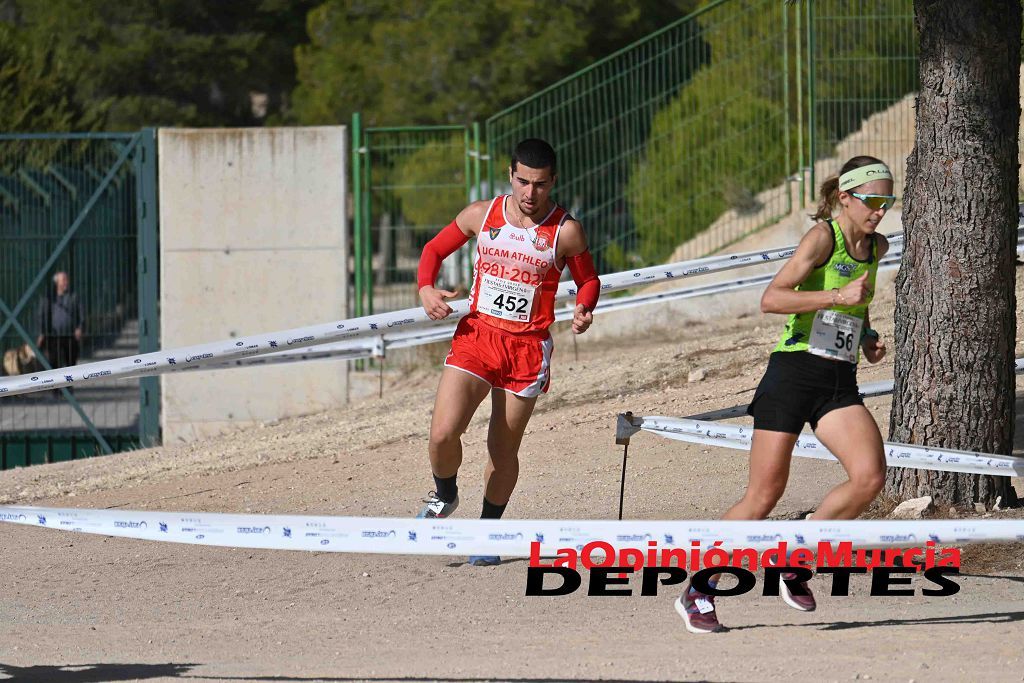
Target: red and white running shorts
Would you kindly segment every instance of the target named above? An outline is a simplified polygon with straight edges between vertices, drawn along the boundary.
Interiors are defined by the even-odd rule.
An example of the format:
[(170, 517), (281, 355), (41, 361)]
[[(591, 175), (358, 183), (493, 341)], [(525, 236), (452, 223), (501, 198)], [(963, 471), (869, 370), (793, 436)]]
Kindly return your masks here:
[(443, 365), (469, 373), (485, 381), (493, 388), (501, 389), (525, 398), (531, 398), (547, 392), (550, 384), (550, 362), (554, 344), (550, 335), (543, 339), (533, 336), (516, 335), (490, 326), (471, 315), (461, 320), (453, 337), (451, 349)]

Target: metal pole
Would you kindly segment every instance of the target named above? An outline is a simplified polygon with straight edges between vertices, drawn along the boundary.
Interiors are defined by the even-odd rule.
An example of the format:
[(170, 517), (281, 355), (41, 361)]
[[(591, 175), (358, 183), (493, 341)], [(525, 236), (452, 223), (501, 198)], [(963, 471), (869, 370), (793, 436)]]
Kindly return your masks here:
[(789, 67), (789, 38), (790, 40), (788, 21), (789, 10), (787, 5), (782, 5), (782, 38), (783, 60), (784, 137), (785, 153), (785, 165), (784, 174), (786, 179), (786, 213), (790, 214), (793, 210), (792, 201), (792, 187), (790, 179), (792, 175), (791, 159), (790, 122), (791, 114), (790, 110), (789, 81), (790, 76)]
[(813, 199), (816, 182), (815, 172), (816, 150), (816, 120), (815, 111), (816, 107), (815, 94), (815, 68), (814, 57), (815, 47), (812, 2), (806, 2), (807, 14), (808, 48), (808, 106), (809, 110), (808, 117), (809, 138), (810, 192)]
[[(155, 128), (146, 128), (140, 134), (140, 143), (134, 160), (136, 176), (138, 322), (139, 326), (139, 353), (149, 353), (159, 350), (160, 343), (159, 320), (158, 242), (157, 149)], [(157, 445), (161, 442), (160, 425), (161, 403), (160, 377), (144, 377), (139, 380), (140, 397), (139, 436), (141, 446), (149, 448)]]
[(473, 122), (473, 145), (475, 153), (474, 162), (474, 176), (473, 185), (477, 190), (479, 195), (477, 199), (483, 199), (480, 186), (481, 180), (481, 160), (480, 137), (480, 127), (478, 122)]
[(361, 116), (359, 112), (354, 112), (352, 116), (352, 172), (353, 194), (353, 237), (354, 295), (353, 310), (355, 317), (363, 316), (362, 252), (363, 248), (361, 228), (362, 218), (362, 181), (360, 151), (361, 145)]
[(628, 451), (628, 442), (623, 445), (623, 452), (622, 469), (620, 485), (620, 496), (618, 518), (621, 522), (623, 513), (624, 489)]
[(631, 410), (617, 416), (616, 429), (616, 445), (624, 445), (623, 460), (620, 487), (619, 516), (620, 521), (622, 518), (625, 480), (628, 451), (631, 436), (639, 431), (640, 427), (634, 424), (634, 419)]
[(803, 77), (802, 44), (803, 40), (801, 14), (800, 8), (798, 5), (795, 10), (796, 26), (795, 54), (796, 68), (796, 97), (798, 150), (799, 178), (800, 187), (799, 194), (801, 206), (807, 201), (806, 189), (805, 162), (804, 152), (805, 146), (803, 120)]
[(366, 314), (372, 314), (374, 310), (373, 277), (373, 249), (370, 225), (372, 221), (372, 157), (370, 151), (370, 142), (371, 138), (370, 131), (367, 129), (362, 131), (363, 137), (361, 148), (361, 153), (365, 154), (365, 161), (363, 165), (364, 181), (365, 186), (363, 192), (363, 217), (362, 224), (364, 252), (364, 259), (363, 263), (364, 273), (363, 279), (366, 298)]

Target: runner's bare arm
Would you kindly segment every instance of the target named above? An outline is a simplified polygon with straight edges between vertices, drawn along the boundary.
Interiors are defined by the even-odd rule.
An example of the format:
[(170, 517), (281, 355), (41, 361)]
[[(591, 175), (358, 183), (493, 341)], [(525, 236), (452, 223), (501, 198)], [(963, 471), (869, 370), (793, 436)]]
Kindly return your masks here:
[(457, 295), (455, 291), (435, 289), (434, 285), (443, 260), (453, 253), (479, 232), (490, 202), (478, 200), (463, 209), (452, 223), (447, 226), (424, 247), (420, 260), (417, 278), (421, 302), (425, 311), (432, 320), (439, 320), (448, 316), (453, 310), (445, 301)]
[(461, 230), (469, 237), (473, 237), (479, 234), (482, 225), (491, 204), (491, 200), (480, 200), (472, 203), (465, 207), (457, 216), (455, 220)]
[(827, 224), (819, 223), (803, 237), (794, 254), (783, 266), (766, 289), (761, 300), (761, 312), (787, 314), (808, 312), (829, 308), (834, 305), (855, 305), (863, 302), (867, 295), (866, 274), (835, 292), (831, 290), (821, 291), (795, 291), (796, 287), (800, 285), (816, 267), (828, 258), (833, 248), (833, 237)]
[[(861, 345), (865, 358), (872, 364), (879, 362), (886, 354), (886, 347), (884, 342), (878, 336), (865, 335), (861, 341)], [(865, 311), (863, 327), (865, 331), (871, 329), (870, 324), (870, 316), (869, 311)], [(881, 245), (879, 245), (879, 254), (882, 253)]]
[(560, 229), (558, 234), (557, 257), (561, 262), (569, 256), (576, 256), (587, 250), (588, 247), (585, 234), (579, 221), (570, 218), (566, 220)]
[(558, 250), (565, 263), (569, 268), (577, 288), (576, 305), (572, 327), (574, 334), (583, 334), (593, 322), (592, 311), (596, 306), (600, 291), (600, 282), (589, 251), (581, 225), (576, 220), (567, 220), (559, 232)]

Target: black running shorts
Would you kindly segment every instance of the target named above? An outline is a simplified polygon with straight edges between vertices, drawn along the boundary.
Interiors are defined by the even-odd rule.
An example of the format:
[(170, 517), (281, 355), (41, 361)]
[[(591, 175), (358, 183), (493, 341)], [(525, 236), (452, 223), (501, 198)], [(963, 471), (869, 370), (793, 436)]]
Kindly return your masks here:
[(754, 417), (754, 429), (799, 434), (807, 421), (815, 430), (820, 419), (830, 411), (853, 405), (864, 405), (856, 382), (856, 364), (823, 358), (804, 351), (772, 353), (765, 373), (747, 410), (748, 414)]

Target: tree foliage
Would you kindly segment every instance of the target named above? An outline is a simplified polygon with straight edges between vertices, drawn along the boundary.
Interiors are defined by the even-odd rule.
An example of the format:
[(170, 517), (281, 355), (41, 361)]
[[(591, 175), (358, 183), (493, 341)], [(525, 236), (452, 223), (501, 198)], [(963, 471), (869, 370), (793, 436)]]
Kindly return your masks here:
[(328, 0), (310, 13), (308, 27), (311, 43), (297, 49), (298, 84), (294, 99), (295, 120), (308, 124), (347, 122), (354, 111), (362, 111), (367, 125), (391, 125), (461, 123), (482, 119), (532, 94), (580, 68), (684, 15), (696, 3), (692, 0), (640, 3), (629, 0), (569, 0), (559, 3), (536, 0), (481, 0), (469, 3), (458, 0), (395, 0), (385, 3), (368, 0)]
[(4, 130), (130, 130), (145, 126), (234, 126), (287, 123), (318, 124), (348, 123), (353, 111), (364, 111), (368, 125), (448, 123), (482, 119), (687, 13), (697, 0), (636, 3), (629, 0), (572, 0), (558, 4), (535, 0), (483, 0), (479, 2), (398, 0), (252, 0), (244, 3), (215, 0), (137, 0), (126, 4), (99, 0), (0, 0), (0, 88), (20, 109), (4, 112)]
[(787, 125), (782, 83), (784, 76), (782, 52), (787, 38), (778, 27), (766, 35), (765, 27), (778, 9), (764, 2), (751, 2), (725, 19), (711, 12), (700, 20), (704, 40), (708, 43), (712, 60), (700, 68), (669, 103), (654, 117), (644, 156), (634, 167), (626, 193), (639, 236), (639, 255), (643, 263), (660, 262), (681, 242), (705, 229), (712, 221), (730, 207), (743, 211), (753, 207), (755, 193), (785, 175), (786, 146), (782, 143)]
[(400, 201), (404, 218), (409, 224), (420, 227), (421, 232), (427, 231), (421, 238), (430, 238), (436, 230), (436, 224), (440, 217), (454, 217), (467, 203), (466, 181), (464, 168), (465, 150), (461, 134), (451, 136), (450, 140), (435, 140), (427, 143), (417, 151), (403, 158), (396, 174), (398, 179), (396, 193)]
[(695, 76), (684, 93), (655, 118), (648, 145), (649, 152), (631, 176), (627, 193), (640, 237), (639, 246), (642, 263), (659, 263), (679, 244), (703, 230), (728, 209), (756, 208), (755, 192), (784, 176), (786, 149), (779, 143), (784, 122), (780, 102), (748, 92), (734, 92), (728, 97), (723, 90), (729, 86), (729, 77), (706, 70)]
[[(681, 243), (699, 233), (730, 208), (740, 213), (758, 208), (756, 194), (783, 182), (796, 169), (798, 134), (795, 124), (797, 69), (804, 85), (807, 81), (806, 57), (797, 65), (794, 31), (784, 34), (779, 23), (779, 5), (755, 0), (739, 0), (698, 18), (711, 57), (654, 118), (642, 159), (633, 166), (626, 195), (638, 236), (640, 262), (659, 263)], [(857, 129), (869, 115), (888, 106), (916, 88), (916, 60), (906, 57), (913, 52), (912, 12), (908, 2), (886, 9), (888, 13), (868, 21), (833, 0), (815, 0), (815, 10), (827, 18), (815, 24), (816, 137), (820, 154), (831, 154), (827, 141), (838, 141)], [(783, 79), (789, 79), (788, 120)], [(788, 168), (785, 138), (790, 140)], [(789, 56), (787, 73), (783, 55)]]
[(74, 76), (69, 70), (58, 49), (51, 45), (34, 43), (24, 38), (9, 24), (0, 23), (0, 103), (0, 131), (48, 130), (68, 130), (80, 117), (80, 112), (69, 97), (74, 84)]
[(294, 83), (293, 48), (304, 39), (304, 19), (314, 0), (263, 0), (245, 3), (204, 0), (146, 0), (116, 4), (105, 0), (7, 0), (0, 9), (3, 45), (0, 49), (0, 87), (17, 90), (19, 97), (32, 105), (21, 104), (20, 114), (5, 113), (5, 130), (131, 130), (154, 125), (201, 126), (255, 125), (279, 117)]

